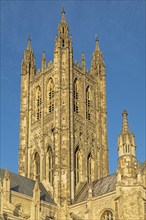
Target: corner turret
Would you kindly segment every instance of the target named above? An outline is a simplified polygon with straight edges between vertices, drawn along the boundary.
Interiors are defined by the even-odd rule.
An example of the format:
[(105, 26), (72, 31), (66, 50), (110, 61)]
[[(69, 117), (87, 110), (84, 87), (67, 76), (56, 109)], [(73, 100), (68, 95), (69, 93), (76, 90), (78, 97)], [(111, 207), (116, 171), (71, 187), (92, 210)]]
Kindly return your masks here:
[(133, 133), (131, 133), (128, 124), (128, 118), (127, 120), (128, 114), (126, 110), (124, 110), (122, 114), (123, 118), (122, 130), (118, 138), (118, 174), (120, 174), (120, 179), (128, 177), (129, 178), (136, 178), (137, 173), (136, 152), (135, 154), (136, 148), (135, 141), (135, 137)]
[(68, 47), (68, 42), (69, 28), (65, 18), (65, 12), (63, 7), (62, 12), (62, 16), (61, 21), (58, 26), (58, 34), (59, 46), (62, 48), (66, 48), (67, 45)]
[(102, 55), (102, 53), (99, 47), (99, 41), (97, 36), (96, 34), (95, 45), (95, 49), (92, 55), (91, 66), (91, 73), (96, 76), (97, 75), (105, 75), (105, 66), (104, 61)]
[(21, 67), (22, 67), (21, 69), (22, 75), (28, 74), (35, 75), (36, 71), (36, 63), (33, 50), (32, 51), (31, 42), (30, 36), (29, 36), (27, 44), (27, 47), (24, 53), (24, 58), (23, 58)]

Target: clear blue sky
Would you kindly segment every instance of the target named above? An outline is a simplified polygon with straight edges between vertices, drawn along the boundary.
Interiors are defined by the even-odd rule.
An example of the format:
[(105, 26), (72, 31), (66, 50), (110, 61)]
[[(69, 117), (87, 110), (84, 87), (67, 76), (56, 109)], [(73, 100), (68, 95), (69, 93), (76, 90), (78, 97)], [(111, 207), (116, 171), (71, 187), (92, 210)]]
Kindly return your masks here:
[(46, 56), (48, 61), (53, 59), (54, 40), (57, 33), (57, 28), (61, 18), (61, 13), (62, 7), (64, 4), (66, 15), (66, 19), (69, 25), (73, 40), (74, 60), (81, 61), (81, 51), (85, 52), (87, 67), (89, 70), (92, 53), (95, 47), (95, 35), (98, 35), (100, 47), (102, 51), (106, 66), (107, 92), (108, 131), (109, 159), (110, 173), (115, 172), (117, 167), (117, 137), (121, 130), (122, 124), (122, 119), (121, 114), (123, 109), (127, 109), (130, 129), (135, 133), (137, 148), (137, 158), (140, 162), (145, 160), (145, 109), (145, 30), (145, 1), (124, 1), (119, 1), (1, 1), (1, 162), (0, 166), (4, 168), (8, 167), (12, 171), (17, 172), (18, 162), (19, 132), (20, 79), (21, 64), (29, 33), (31, 37), (31, 41), (37, 63), (37, 68), (40, 68), (41, 64), (42, 51), (46, 51)]

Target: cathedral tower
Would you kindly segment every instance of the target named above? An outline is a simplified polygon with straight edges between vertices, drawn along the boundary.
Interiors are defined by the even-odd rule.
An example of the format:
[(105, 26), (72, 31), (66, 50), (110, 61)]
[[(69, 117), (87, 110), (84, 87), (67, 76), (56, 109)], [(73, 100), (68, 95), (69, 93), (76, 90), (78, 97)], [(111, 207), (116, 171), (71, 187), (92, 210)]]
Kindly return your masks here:
[(82, 55), (81, 62), (74, 62), (73, 58), (72, 39), (69, 35), (69, 28), (65, 16), (65, 12), (63, 8), (61, 21), (58, 27), (58, 34), (55, 39), (54, 52), (54, 60), (47, 63), (44, 51), (42, 57), (42, 66), (41, 70), (36, 70), (35, 63), (34, 53), (31, 47), (31, 41), (29, 37), (28, 42), (28, 46), (24, 53), (24, 57), (22, 62), (21, 83), (21, 100), (20, 123), (20, 136), (19, 159), (19, 174), (33, 179), (37, 179), (42, 182), (54, 198), (56, 203), (63, 207), (68, 203), (72, 203), (84, 185), (88, 183), (108, 175), (108, 157), (107, 134), (107, 122), (105, 65), (102, 57), (102, 53), (99, 47), (98, 38), (96, 41), (91, 63), (91, 69), (87, 72), (84, 52)]

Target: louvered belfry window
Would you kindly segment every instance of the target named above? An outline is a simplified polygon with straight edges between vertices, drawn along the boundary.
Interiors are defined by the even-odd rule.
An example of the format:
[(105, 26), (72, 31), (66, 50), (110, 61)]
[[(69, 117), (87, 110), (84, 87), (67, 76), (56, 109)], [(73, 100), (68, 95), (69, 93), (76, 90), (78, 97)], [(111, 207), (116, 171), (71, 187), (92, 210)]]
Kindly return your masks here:
[(48, 109), (49, 113), (53, 112), (54, 110), (54, 85), (52, 77), (49, 81), (48, 86)]

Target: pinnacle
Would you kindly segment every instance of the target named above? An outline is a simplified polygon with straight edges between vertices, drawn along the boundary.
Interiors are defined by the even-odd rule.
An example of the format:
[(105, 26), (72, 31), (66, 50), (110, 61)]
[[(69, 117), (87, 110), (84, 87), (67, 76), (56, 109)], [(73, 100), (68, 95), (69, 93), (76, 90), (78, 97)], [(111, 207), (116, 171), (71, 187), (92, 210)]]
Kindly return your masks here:
[(28, 38), (28, 42), (27, 49), (30, 50), (31, 50), (31, 41), (30, 34)]
[(62, 8), (62, 14), (65, 14), (64, 5)]
[(42, 54), (42, 59), (45, 59), (45, 51), (43, 51)]
[(61, 22), (66, 22), (65, 15), (65, 11), (63, 6), (62, 11), (62, 17)]
[(127, 118), (128, 114), (126, 110), (123, 110), (122, 114), (123, 118), (122, 131), (124, 133), (129, 133), (128, 119)]
[(95, 51), (99, 51), (99, 40), (97, 35), (96, 33), (95, 40), (96, 44)]

